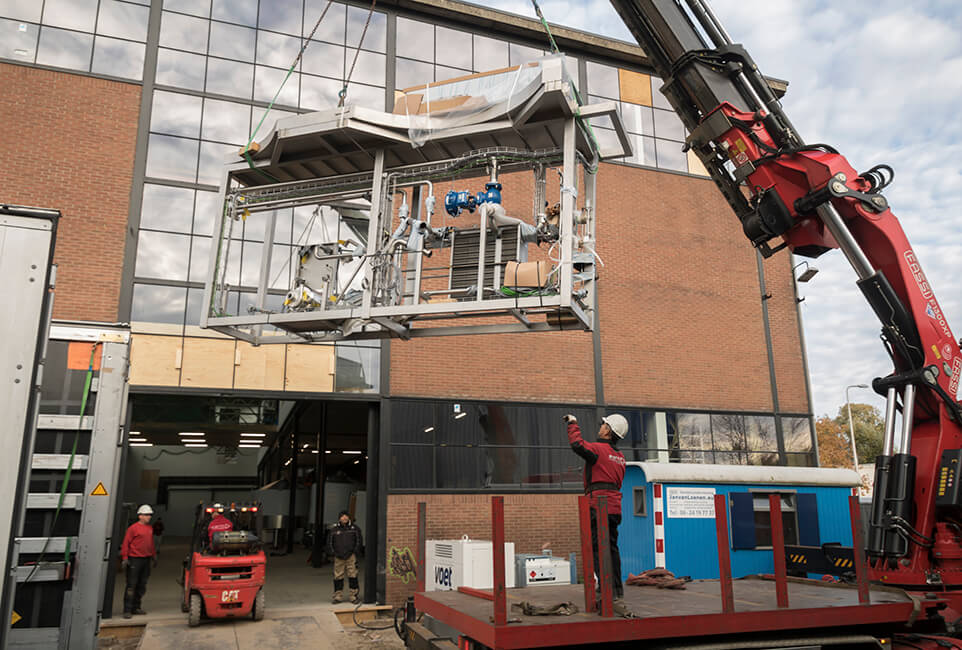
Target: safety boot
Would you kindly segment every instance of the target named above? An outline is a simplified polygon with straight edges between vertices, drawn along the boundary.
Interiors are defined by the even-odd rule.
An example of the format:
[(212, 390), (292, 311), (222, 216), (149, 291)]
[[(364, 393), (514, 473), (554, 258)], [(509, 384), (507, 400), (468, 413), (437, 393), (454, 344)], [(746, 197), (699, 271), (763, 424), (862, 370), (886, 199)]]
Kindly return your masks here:
[(360, 602), (359, 594), (359, 590), (357, 589), (351, 589), (350, 592), (351, 599), (351, 603), (356, 604)]
[(342, 591), (339, 590), (334, 592), (332, 599), (332, 603), (335, 604), (340, 603), (344, 600), (343, 599)]

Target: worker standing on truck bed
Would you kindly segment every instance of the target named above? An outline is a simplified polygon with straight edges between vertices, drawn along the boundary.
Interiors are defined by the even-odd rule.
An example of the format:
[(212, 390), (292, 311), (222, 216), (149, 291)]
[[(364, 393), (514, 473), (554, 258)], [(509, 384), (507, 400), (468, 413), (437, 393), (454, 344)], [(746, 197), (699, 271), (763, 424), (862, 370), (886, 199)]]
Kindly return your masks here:
[(563, 416), (567, 426), (569, 442), (574, 452), (585, 460), (584, 481), (585, 494), (590, 496), (590, 517), (594, 566), (600, 576), (600, 570), (597, 519), (598, 499), (601, 495), (607, 497), (608, 522), (613, 590), (617, 611), (626, 609), (621, 601), (623, 594), (620, 555), (618, 547), (618, 527), (621, 522), (621, 488), (626, 466), (625, 457), (615, 446), (628, 432), (628, 423), (625, 417), (617, 413), (603, 417), (597, 442), (586, 442), (582, 437), (580, 428), (574, 415)]
[(145, 593), (151, 569), (151, 561), (155, 562), (154, 532), (150, 522), (153, 512), (151, 505), (140, 505), (137, 512), (138, 520), (127, 529), (121, 548), (122, 566), (125, 571), (126, 585), (124, 595), (124, 618), (130, 618), (134, 614), (142, 615), (147, 613), (142, 609), (142, 599)]

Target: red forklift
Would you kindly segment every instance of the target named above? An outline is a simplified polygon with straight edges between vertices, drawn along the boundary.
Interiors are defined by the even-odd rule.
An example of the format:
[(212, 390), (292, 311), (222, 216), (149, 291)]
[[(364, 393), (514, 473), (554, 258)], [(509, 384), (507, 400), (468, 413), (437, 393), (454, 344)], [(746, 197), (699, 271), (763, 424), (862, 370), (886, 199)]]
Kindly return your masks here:
[(189, 614), (189, 626), (196, 627), (203, 618), (238, 618), (250, 615), (255, 620), (262, 620), (265, 612), (265, 595), (263, 589), (266, 573), (266, 557), (261, 547), (258, 526), (259, 504), (202, 504), (197, 506), (190, 553), (184, 562), (184, 586), (182, 611)]

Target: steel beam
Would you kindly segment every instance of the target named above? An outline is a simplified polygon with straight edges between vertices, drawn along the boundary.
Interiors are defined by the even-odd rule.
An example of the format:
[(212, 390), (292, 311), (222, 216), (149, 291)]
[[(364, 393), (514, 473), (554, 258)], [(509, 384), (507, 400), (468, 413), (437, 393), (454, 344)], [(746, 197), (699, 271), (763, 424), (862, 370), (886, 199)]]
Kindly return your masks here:
[(592, 612), (596, 611), (596, 604), (594, 584), (594, 574), (595, 570), (593, 558), (590, 519), (590, 499), (586, 494), (578, 498), (580, 534), (583, 570), (582, 572), (584, 584), (585, 612)]
[(776, 591), (776, 600), (778, 608), (785, 608), (789, 607), (787, 580), (785, 550), (784, 535), (781, 506), (781, 493), (769, 494), (769, 504), (772, 544), (774, 559), (774, 572)]
[(727, 495), (716, 494), (714, 498), (717, 546), (719, 567), (719, 580), (723, 613), (729, 614), (734, 612), (734, 598), (730, 563), (727, 512)]
[(601, 616), (608, 618), (613, 617), (612, 570), (612, 563), (610, 551), (610, 537), (608, 523), (608, 504), (606, 496), (599, 496), (596, 514), (597, 541), (599, 564), (599, 578), (601, 594)]
[(491, 503), (492, 508), (493, 582), (494, 620), (495, 627), (507, 625), (507, 617), (505, 565), (504, 507), (504, 496), (493, 496)]

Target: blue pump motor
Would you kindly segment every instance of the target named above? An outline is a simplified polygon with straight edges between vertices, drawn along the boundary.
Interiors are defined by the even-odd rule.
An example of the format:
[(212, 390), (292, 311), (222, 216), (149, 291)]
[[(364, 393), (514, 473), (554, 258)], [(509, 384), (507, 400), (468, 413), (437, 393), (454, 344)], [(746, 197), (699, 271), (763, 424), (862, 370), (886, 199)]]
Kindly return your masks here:
[(476, 200), (479, 205), (483, 203), (492, 203), (501, 204), (502, 200), (502, 193), (501, 195), (502, 184), (495, 182), (488, 182), (485, 186), (485, 190), (477, 194)]
[(446, 193), (444, 202), (444, 206), (447, 213), (453, 217), (459, 216), (463, 209), (473, 213), (477, 205), (477, 200), (475, 196), (467, 191), (463, 191), (459, 192), (452, 190)]

